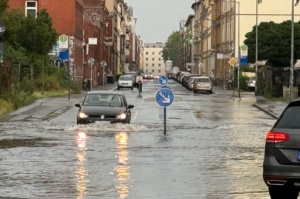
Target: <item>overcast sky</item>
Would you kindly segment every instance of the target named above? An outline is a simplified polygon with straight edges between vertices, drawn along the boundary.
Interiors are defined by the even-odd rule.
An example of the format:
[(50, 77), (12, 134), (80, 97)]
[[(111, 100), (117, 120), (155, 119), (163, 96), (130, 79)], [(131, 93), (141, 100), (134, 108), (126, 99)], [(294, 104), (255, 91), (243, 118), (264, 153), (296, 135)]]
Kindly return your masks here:
[(180, 20), (185, 19), (191, 14), (195, 14), (191, 7), (195, 0), (124, 0), (129, 6), (133, 7), (133, 17), (137, 18), (136, 27), (136, 33), (141, 36), (144, 43), (159, 42), (166, 42), (170, 34), (174, 31), (179, 31), (179, 24)]

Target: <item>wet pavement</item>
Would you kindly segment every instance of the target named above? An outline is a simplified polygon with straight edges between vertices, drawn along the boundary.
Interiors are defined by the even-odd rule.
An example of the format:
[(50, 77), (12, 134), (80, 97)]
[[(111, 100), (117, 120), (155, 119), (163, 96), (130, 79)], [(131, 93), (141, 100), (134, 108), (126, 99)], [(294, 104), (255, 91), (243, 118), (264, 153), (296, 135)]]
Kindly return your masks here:
[[(44, 99), (4, 116), (0, 125), (0, 148), (1, 152), (0, 163), (0, 197), (37, 198), (98, 198), (109, 199), (113, 198), (152, 199), (172, 199), (176, 198), (199, 199), (232, 198), (236, 199), (253, 198), (269, 198), (267, 188), (262, 179), (262, 164), (264, 152), (265, 135), (274, 123), (275, 119), (265, 111), (272, 111), (278, 115), (284, 108), (284, 104), (277, 104), (272, 106), (270, 101), (264, 99), (257, 100), (253, 92), (241, 92), (241, 100), (236, 98), (236, 92), (215, 87), (212, 95), (201, 93), (195, 94), (187, 90), (176, 82), (170, 81), (169, 85), (175, 95), (174, 103), (167, 110), (167, 134), (163, 136), (163, 109), (157, 105), (154, 99), (154, 94), (159, 88), (157, 82), (148, 81), (144, 84), (143, 98), (137, 98), (137, 91), (128, 89), (121, 90), (126, 96), (128, 102), (136, 105), (132, 112), (132, 124), (113, 124), (102, 122), (89, 125), (76, 125), (76, 114), (78, 110), (73, 104), (81, 101), (86, 93), (72, 95), (70, 101), (65, 97)], [(97, 87), (93, 89), (115, 89), (115, 84), (104, 87)], [(254, 104), (270, 108), (263, 111), (253, 106)]]

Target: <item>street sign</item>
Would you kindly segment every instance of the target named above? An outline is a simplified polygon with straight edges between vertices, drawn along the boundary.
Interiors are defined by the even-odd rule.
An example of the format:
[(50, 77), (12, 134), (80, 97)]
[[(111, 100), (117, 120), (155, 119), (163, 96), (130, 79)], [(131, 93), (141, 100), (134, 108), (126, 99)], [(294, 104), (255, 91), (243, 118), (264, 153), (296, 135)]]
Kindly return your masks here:
[(68, 53), (68, 49), (60, 49), (59, 54), (59, 58), (63, 61), (67, 61), (69, 56)]
[(246, 66), (248, 64), (247, 57), (241, 57), (240, 61), (241, 59), (240, 64), (242, 66)]
[(104, 59), (101, 63), (102, 68), (103, 67), (106, 67), (107, 65), (106, 61)]
[(59, 36), (59, 49), (68, 49), (69, 48), (68, 43), (68, 36), (64, 34), (63, 34)]
[(0, 20), (0, 35), (1, 37), (4, 33), (6, 29), (6, 28), (3, 22)]
[(163, 86), (165, 86), (168, 82), (168, 78), (164, 75), (163, 75), (159, 77), (158, 80), (159, 84)]
[(168, 88), (162, 88), (160, 89), (156, 92), (155, 99), (158, 105), (163, 107), (167, 107), (171, 105), (173, 103), (174, 99), (174, 95), (172, 91)]
[(228, 63), (232, 66), (235, 66), (237, 62), (235, 59), (236, 58), (231, 58)]
[(244, 44), (244, 46), (243, 44), (240, 48), (241, 52), (240, 56), (243, 57), (247, 57), (248, 55), (248, 46)]
[(90, 65), (94, 64), (94, 57), (93, 59), (92, 57), (88, 59), (88, 64)]

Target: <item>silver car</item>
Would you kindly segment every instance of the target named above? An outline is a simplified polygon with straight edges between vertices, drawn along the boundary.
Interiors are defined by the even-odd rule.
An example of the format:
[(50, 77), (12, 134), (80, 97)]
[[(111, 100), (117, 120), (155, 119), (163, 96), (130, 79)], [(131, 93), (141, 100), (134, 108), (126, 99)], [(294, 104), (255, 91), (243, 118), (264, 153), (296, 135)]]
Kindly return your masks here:
[(251, 78), (247, 81), (247, 86), (248, 90), (255, 90), (256, 82), (256, 78), (254, 75), (253, 77), (249, 77)]
[(201, 77), (199, 76), (194, 76), (190, 77), (190, 78), (187, 83), (187, 86), (188, 90), (192, 91), (193, 89), (194, 81), (195, 79)]
[(198, 91), (204, 91), (209, 93), (212, 94), (212, 92), (213, 86), (211, 81), (209, 77), (205, 76), (203, 76), (196, 78), (194, 81), (193, 88), (193, 92), (196, 93)]
[(121, 88), (131, 88), (131, 90), (133, 90), (134, 84), (134, 80), (132, 76), (130, 75), (121, 75), (118, 80), (117, 89), (119, 90)]

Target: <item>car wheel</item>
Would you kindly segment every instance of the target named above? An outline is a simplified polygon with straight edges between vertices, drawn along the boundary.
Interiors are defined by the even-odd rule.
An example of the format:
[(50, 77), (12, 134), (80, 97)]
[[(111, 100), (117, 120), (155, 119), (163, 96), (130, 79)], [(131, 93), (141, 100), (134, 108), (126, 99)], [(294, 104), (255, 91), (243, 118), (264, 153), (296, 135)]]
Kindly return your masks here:
[(293, 199), (297, 199), (299, 194), (299, 190), (293, 188), (279, 187), (269, 187), (269, 194), (271, 198), (272, 199), (281, 199), (286, 198)]
[(131, 87), (131, 90), (133, 90), (133, 87)]
[(193, 90), (194, 93), (196, 93), (196, 90)]

